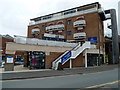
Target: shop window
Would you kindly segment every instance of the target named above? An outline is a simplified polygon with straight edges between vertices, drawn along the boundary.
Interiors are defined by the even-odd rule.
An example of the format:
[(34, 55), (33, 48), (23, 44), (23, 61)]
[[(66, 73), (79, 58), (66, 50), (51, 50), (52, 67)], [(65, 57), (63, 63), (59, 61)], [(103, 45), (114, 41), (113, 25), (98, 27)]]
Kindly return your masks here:
[(72, 25), (73, 24), (72, 20), (68, 20), (67, 23), (68, 25)]
[(69, 36), (73, 33), (71, 31), (67, 31), (67, 35)]

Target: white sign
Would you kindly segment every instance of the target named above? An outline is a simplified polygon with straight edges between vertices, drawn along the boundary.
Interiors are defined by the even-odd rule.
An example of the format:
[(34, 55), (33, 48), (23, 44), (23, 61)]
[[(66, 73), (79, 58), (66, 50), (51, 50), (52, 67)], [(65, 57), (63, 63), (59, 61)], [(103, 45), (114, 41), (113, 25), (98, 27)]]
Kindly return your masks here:
[(8, 56), (7, 59), (6, 63), (13, 63), (13, 57), (12, 56)]

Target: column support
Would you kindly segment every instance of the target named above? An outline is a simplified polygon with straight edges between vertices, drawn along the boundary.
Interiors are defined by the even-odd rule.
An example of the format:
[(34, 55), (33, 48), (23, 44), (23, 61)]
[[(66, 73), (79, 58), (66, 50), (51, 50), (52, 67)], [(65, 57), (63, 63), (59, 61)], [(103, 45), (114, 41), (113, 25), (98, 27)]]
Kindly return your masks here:
[(85, 68), (87, 68), (87, 51), (85, 51)]
[(70, 58), (70, 70), (72, 67), (72, 60)]

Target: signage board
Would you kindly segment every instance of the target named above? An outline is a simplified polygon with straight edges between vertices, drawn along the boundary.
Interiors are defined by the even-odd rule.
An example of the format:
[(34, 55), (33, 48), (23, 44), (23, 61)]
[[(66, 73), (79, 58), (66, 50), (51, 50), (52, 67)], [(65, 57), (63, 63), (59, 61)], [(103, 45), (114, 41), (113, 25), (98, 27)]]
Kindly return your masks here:
[(63, 64), (68, 60), (70, 59), (71, 55), (71, 51), (70, 51), (64, 55), (61, 59), (62, 64)]
[(14, 63), (13, 58), (13, 56), (7, 56), (7, 60), (6, 63)]
[(97, 37), (88, 37), (88, 41), (90, 41), (92, 43), (97, 43)]

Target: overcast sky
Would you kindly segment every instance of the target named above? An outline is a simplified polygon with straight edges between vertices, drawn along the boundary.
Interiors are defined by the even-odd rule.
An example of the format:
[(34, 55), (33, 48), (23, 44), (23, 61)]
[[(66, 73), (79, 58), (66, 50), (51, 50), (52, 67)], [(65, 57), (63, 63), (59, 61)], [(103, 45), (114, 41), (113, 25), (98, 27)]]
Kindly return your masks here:
[[(95, 2), (99, 2), (105, 10), (108, 9), (114, 8), (115, 9), (118, 11), (118, 1), (120, 0), (0, 0), (0, 34), (5, 35), (5, 34), (14, 35), (27, 36), (27, 27), (30, 21), (30, 19), (44, 15), (56, 12), (63, 10), (69, 9), (75, 7), (81, 6), (87, 4), (93, 3)], [(107, 29), (105, 30), (105, 34), (109, 34), (111, 30)]]

